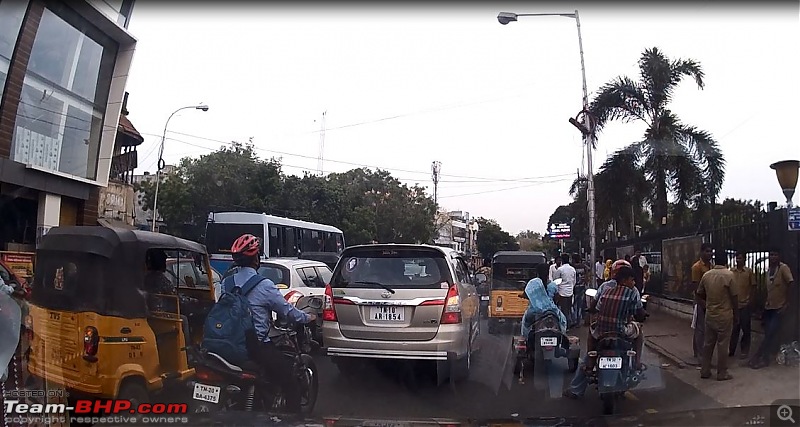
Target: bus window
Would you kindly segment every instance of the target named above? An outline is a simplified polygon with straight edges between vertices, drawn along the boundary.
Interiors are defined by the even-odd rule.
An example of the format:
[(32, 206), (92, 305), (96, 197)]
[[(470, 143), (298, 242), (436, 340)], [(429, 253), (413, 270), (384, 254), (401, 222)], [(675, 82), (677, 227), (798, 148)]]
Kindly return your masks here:
[(324, 232), (324, 252), (337, 252), (336, 235), (335, 233), (328, 232)]
[[(265, 232), (263, 224), (244, 224), (222, 223), (208, 223), (206, 227), (206, 236), (205, 241), (207, 248), (209, 254), (213, 254), (230, 253), (230, 249), (234, 241), (243, 234), (251, 234), (263, 238)], [(263, 246), (261, 255), (263, 255)]]
[(337, 253), (341, 253), (345, 247), (343, 237), (343, 235), (338, 233), (335, 235), (336, 239)]
[(304, 252), (318, 252), (316, 239), (313, 235), (315, 232), (309, 229), (302, 229), (301, 234), (302, 232), (302, 236), (301, 251)]
[(298, 242), (295, 228), (287, 226), (280, 226), (282, 231), (283, 239), (283, 245), (282, 245), (284, 256), (293, 257), (298, 256)]
[(311, 236), (312, 242), (311, 251), (316, 252), (323, 252), (323, 237), (321, 231), (311, 230)]
[(281, 241), (278, 226), (274, 225), (269, 225), (269, 240), (268, 245), (269, 253), (269, 257), (281, 257)]

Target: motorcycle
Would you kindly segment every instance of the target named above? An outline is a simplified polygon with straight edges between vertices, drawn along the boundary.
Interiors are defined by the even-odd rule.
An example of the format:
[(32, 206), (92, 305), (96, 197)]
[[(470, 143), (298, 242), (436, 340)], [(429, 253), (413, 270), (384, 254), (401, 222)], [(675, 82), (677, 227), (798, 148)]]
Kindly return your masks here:
[[(232, 364), (216, 353), (208, 352), (201, 348), (192, 347), (188, 348), (194, 362), (195, 378), (186, 383), (192, 390), (192, 398), (190, 402), (190, 412), (194, 413), (234, 411), (284, 412), (285, 400), (276, 384), (270, 381), (254, 362), (248, 361), (239, 365)], [(291, 324), (279, 318), (274, 324), (270, 332), (270, 338), (280, 350), (294, 361), (293, 367), (301, 392), (301, 410), (305, 415), (313, 411), (318, 395), (318, 372), (314, 361), (310, 354), (319, 348), (319, 344), (313, 340), (310, 324)], [(323, 308), (323, 302), (320, 296), (302, 296), (296, 303), (297, 308), (308, 313), (315, 313)]]
[[(587, 371), (588, 380), (590, 384), (596, 384), (599, 395), (603, 404), (603, 411), (606, 416), (614, 413), (617, 401), (628, 391), (636, 387), (644, 378), (644, 374), (636, 366), (636, 353), (633, 342), (618, 332), (611, 332), (601, 335), (597, 341), (596, 350), (587, 352), (589, 365), (593, 367)], [(589, 289), (585, 293), (592, 298), (596, 298), (597, 290)], [(592, 314), (597, 313), (597, 308), (586, 310)]]
[[(521, 381), (528, 366), (533, 370), (537, 360), (542, 361), (547, 365), (557, 358), (568, 358), (568, 372), (572, 373), (576, 371), (579, 365), (580, 353), (580, 338), (573, 336), (569, 336), (560, 331), (558, 313), (548, 312), (535, 320), (532, 328), (527, 337), (519, 335), (514, 337), (513, 343), (516, 354), (516, 362), (513, 374), (519, 375)], [(523, 292), (520, 297), (527, 299), (527, 295)], [(556, 279), (556, 284), (560, 283), (561, 279)]]

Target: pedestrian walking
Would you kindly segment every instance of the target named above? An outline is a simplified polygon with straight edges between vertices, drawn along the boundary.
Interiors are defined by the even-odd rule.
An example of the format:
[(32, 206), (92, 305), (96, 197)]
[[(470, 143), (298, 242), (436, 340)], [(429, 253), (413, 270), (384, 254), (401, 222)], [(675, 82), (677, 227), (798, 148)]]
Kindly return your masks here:
[[(699, 361), (703, 353), (704, 341), (705, 307), (701, 301), (696, 301), (694, 308), (693, 325), (694, 330), (693, 339), (693, 349), (694, 357)], [(696, 292), (700, 281), (704, 274), (712, 268), (712, 261), (713, 249), (710, 243), (702, 243), (700, 250), (700, 258), (691, 268), (692, 291)]]
[(704, 345), (701, 366), (701, 378), (707, 379), (711, 377), (711, 361), (716, 347), (717, 353), (717, 381), (731, 380), (732, 376), (728, 372), (728, 355), (732, 328), (738, 317), (738, 302), (734, 273), (727, 268), (728, 261), (726, 251), (717, 249), (714, 268), (705, 273), (699, 282), (696, 293), (697, 299), (705, 307), (704, 336)]
[(554, 279), (560, 278), (562, 281), (558, 286), (558, 290), (554, 300), (568, 320), (568, 328), (574, 327), (574, 319), (571, 312), (574, 289), (576, 282), (577, 274), (575, 268), (570, 265), (570, 258), (569, 254), (563, 254), (561, 258), (562, 264), (556, 271), (554, 275)]
[[(739, 307), (739, 313), (738, 322), (734, 323), (732, 333), (729, 352), (730, 357), (735, 356), (736, 350), (740, 343), (740, 359), (748, 359), (751, 342), (751, 329), (752, 311), (751, 306), (756, 288), (756, 279), (753, 270), (745, 266), (745, 261), (746, 253), (740, 251), (736, 253), (735, 260), (735, 265), (731, 269), (734, 275)], [(741, 334), (741, 343), (738, 342)]]

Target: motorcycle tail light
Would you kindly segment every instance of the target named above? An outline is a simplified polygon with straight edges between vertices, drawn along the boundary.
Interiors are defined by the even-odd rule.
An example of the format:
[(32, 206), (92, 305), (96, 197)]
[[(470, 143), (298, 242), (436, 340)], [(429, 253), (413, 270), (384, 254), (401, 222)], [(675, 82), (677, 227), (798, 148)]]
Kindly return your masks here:
[(203, 381), (212, 381), (210, 382), (218, 381), (222, 381), (223, 379), (221, 376), (212, 371), (203, 369), (202, 370), (198, 369), (196, 372), (196, 379)]

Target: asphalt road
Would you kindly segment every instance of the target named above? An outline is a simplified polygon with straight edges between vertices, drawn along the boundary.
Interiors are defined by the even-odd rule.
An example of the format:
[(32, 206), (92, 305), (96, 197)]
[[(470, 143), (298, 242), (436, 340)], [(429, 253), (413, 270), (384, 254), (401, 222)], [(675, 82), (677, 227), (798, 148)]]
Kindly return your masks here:
[[(387, 419), (432, 418), (479, 419), (545, 417), (594, 417), (602, 414), (602, 406), (595, 389), (591, 385), (582, 400), (565, 399), (560, 395), (573, 376), (566, 372), (566, 359), (559, 359), (546, 371), (540, 367), (521, 384), (513, 373), (510, 332), (506, 335), (489, 335), (484, 323), (480, 339), (480, 350), (473, 360), (470, 379), (454, 386), (447, 380), (439, 381), (435, 368), (428, 366), (412, 367), (392, 363), (381, 365), (365, 364), (356, 375), (344, 376), (326, 356), (317, 357), (320, 379), (320, 396), (313, 415), (317, 417), (334, 416)], [(620, 415), (634, 415), (680, 412), (697, 409), (715, 408), (721, 405), (671, 374), (667, 362), (645, 347), (644, 361), (648, 366), (646, 377), (632, 393), (617, 406)], [(586, 328), (570, 332), (579, 337), (586, 337)]]

